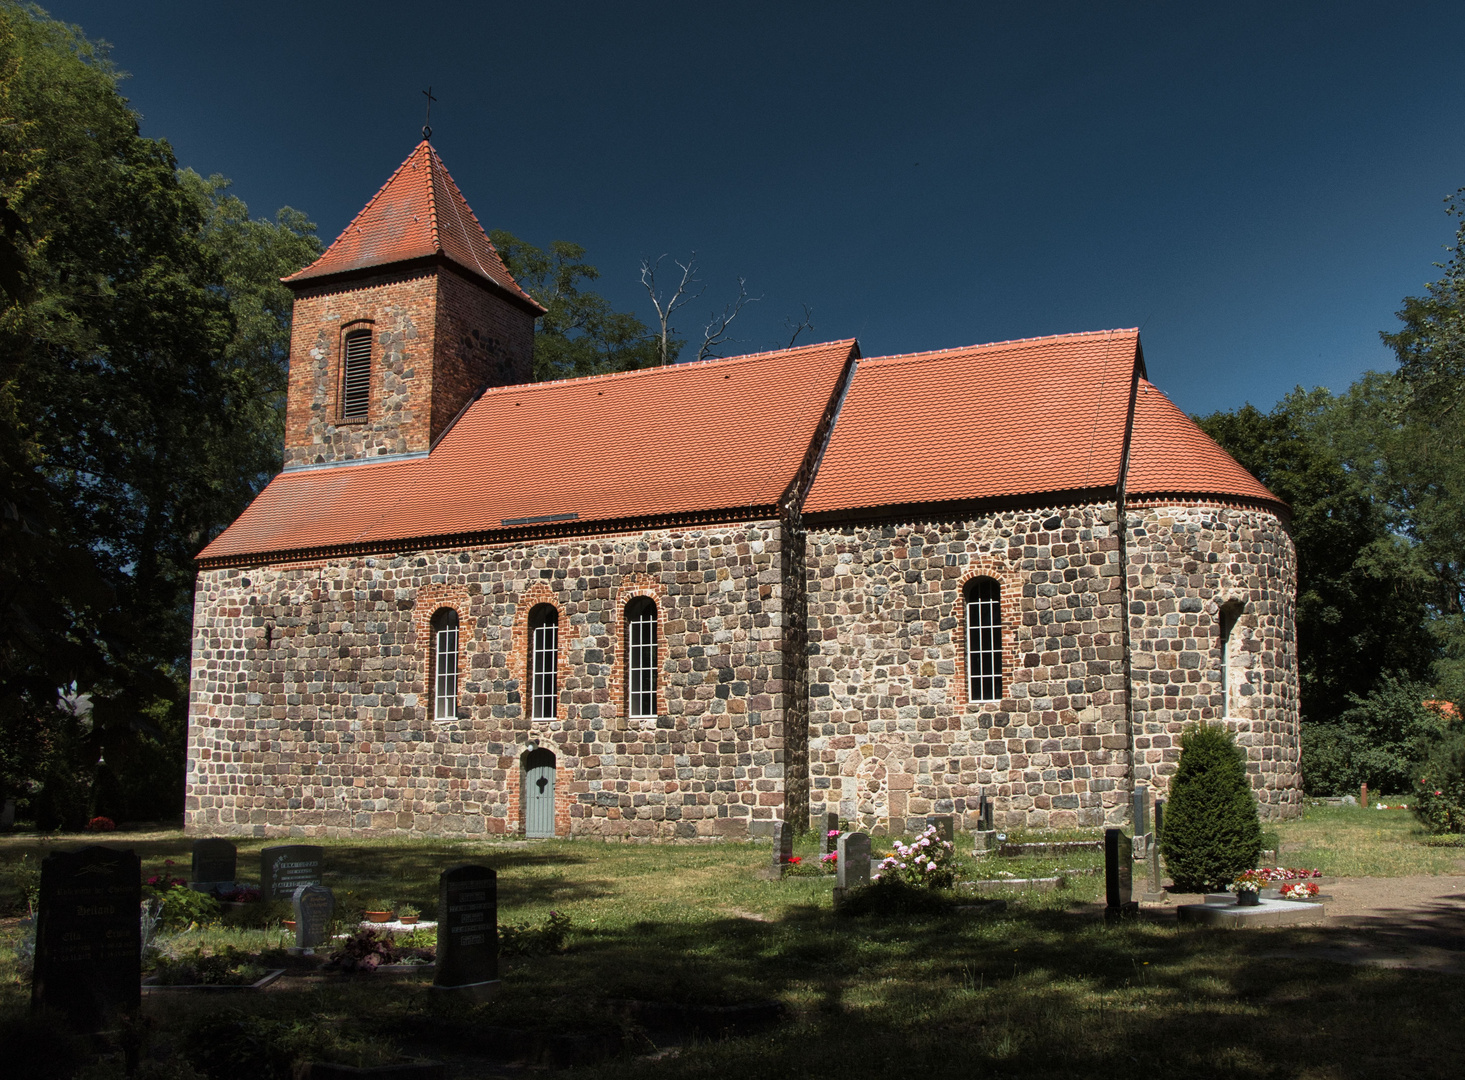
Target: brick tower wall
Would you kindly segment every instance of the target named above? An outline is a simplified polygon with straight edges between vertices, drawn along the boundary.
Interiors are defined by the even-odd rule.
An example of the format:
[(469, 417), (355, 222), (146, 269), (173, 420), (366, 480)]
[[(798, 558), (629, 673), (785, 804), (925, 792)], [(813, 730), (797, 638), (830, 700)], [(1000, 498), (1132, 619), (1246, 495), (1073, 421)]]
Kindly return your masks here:
[[(528, 381), (532, 372), (534, 317), (473, 280), (441, 266), (322, 285), (297, 287), (293, 315), (284, 458), (286, 468), (424, 451), (482, 387)], [(370, 402), (366, 421), (348, 422), (341, 420), (342, 347), (346, 332), (366, 325), (373, 333)]]
[[(205, 570), (199, 576), (194, 627), (186, 812), (187, 828), (231, 835), (478, 835), (522, 833), (521, 772), (523, 755), (537, 744), (557, 755), (557, 831), (568, 834), (661, 839), (761, 836), (785, 813), (785, 630), (782, 527), (776, 520), (686, 530), (659, 530), (503, 547), (427, 550), (284, 565)], [(629, 720), (625, 710), (622, 612), (636, 595), (655, 598), (660, 622), (658, 716)], [(555, 719), (529, 719), (526, 708), (527, 612), (543, 600), (560, 609), (560, 706)], [(431, 616), (444, 605), (460, 613), (459, 718), (432, 720), (427, 682)]]

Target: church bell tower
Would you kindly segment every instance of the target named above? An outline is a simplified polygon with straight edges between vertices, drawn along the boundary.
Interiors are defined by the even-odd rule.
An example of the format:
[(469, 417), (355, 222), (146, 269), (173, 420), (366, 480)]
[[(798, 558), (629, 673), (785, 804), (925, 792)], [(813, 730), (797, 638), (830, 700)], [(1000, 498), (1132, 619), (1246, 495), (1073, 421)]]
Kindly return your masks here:
[(284, 465), (289, 470), (425, 455), (463, 409), (483, 388), (530, 381), (535, 322), (545, 310), (518, 286), (429, 141), (424, 140), (318, 260), (284, 280), (294, 294), (287, 402)]

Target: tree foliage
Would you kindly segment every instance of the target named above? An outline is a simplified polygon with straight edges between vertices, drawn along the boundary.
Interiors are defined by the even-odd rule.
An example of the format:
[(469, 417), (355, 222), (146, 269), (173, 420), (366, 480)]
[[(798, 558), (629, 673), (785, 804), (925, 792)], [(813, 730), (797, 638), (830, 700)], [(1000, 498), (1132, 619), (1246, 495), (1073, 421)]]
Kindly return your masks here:
[(606, 298), (585, 289), (585, 284), (599, 279), (599, 269), (583, 260), (586, 252), (582, 245), (556, 240), (547, 252), (503, 230), (493, 230), (490, 236), (511, 274), (530, 295), (547, 309), (537, 328), (534, 349), (534, 379), (545, 380), (633, 370), (658, 364), (660, 355), (658, 338), (633, 314), (614, 311)]
[(1330, 722), (1306, 723), (1301, 734), (1305, 790), (1314, 795), (1335, 795), (1357, 790), (1363, 783), (1382, 793), (1409, 793), (1425, 760), (1453, 728), (1440, 709), (1423, 704), (1433, 696), (1431, 684), (1386, 673), (1366, 696), (1353, 695), (1350, 706)]
[(1222, 887), (1244, 870), (1255, 868), (1263, 845), (1257, 805), (1249, 785), (1244, 757), (1231, 735), (1220, 725), (1199, 725), (1182, 734), (1182, 752), (1170, 788), (1160, 845), (1167, 869), (1179, 891), (1196, 892)]
[[(263, 477), (278, 468), (290, 298), (277, 280), (320, 250), (310, 225), (290, 210), (271, 223), (253, 222), (223, 181), (182, 174), (167, 143), (141, 137), (106, 51), (35, 9), (0, 3), (0, 285), (5, 292), (0, 320), (1, 498), (0, 594), (10, 626), (0, 652), (0, 787), (29, 799), (47, 823), (75, 823), (93, 810), (117, 817), (177, 811), (181, 793), (181, 755), (195, 553), (251, 498)], [(61, 687), (87, 694), (91, 712), (66, 714), (55, 705)], [(162, 746), (168, 769), (151, 774)]]

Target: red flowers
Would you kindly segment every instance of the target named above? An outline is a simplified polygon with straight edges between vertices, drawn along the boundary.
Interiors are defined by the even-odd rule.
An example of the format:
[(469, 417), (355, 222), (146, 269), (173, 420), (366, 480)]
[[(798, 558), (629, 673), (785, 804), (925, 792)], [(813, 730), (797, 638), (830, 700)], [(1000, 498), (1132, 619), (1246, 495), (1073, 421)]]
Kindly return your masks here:
[(86, 827), (87, 831), (98, 832), (115, 831), (117, 827), (115, 822), (110, 818), (103, 816), (97, 816), (90, 820)]
[(800, 864), (802, 860), (800, 856), (790, 856), (788, 860), (788, 864), (795, 865)]

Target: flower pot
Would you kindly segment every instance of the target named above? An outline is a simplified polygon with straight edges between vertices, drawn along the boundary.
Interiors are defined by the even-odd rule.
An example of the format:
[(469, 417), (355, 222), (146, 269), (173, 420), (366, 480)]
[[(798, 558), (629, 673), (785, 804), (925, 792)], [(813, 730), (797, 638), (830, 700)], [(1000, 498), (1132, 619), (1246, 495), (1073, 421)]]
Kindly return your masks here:
[(366, 911), (365, 916), (367, 921), (375, 923), (385, 923), (393, 920), (394, 913), (390, 911)]
[(281, 926), (288, 930), (294, 931), (296, 927), (296, 920), (281, 920)]
[(1259, 906), (1259, 893), (1255, 891), (1237, 891), (1237, 906)]
[(420, 916), (410, 916), (402, 915), (398, 921), (404, 925), (414, 925), (418, 923)]

